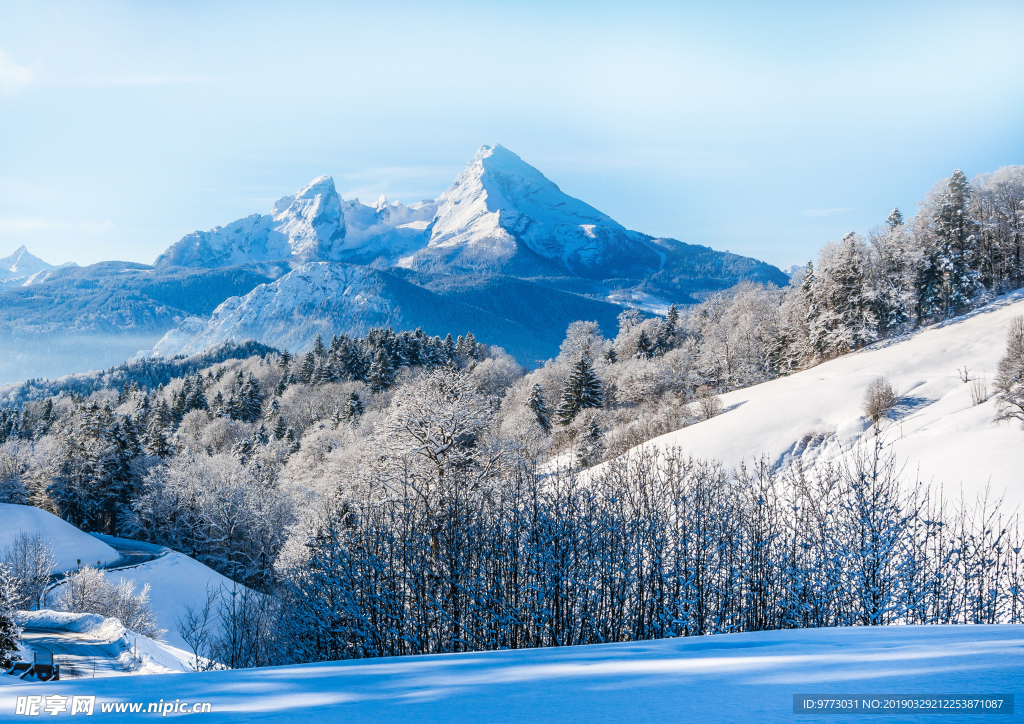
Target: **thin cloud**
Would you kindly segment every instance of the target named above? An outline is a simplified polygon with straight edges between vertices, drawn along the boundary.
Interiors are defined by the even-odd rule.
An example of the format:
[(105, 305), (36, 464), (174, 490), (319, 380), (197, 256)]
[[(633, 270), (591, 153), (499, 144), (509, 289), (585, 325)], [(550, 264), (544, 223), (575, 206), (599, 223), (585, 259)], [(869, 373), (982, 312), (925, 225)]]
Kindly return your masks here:
[(822, 209), (813, 209), (805, 210), (801, 212), (804, 215), (812, 217), (823, 217), (855, 210), (858, 207), (840, 207), (842, 208)]
[(5, 93), (13, 93), (28, 85), (34, 81), (34, 75), (31, 70), (24, 66), (20, 65), (9, 55), (0, 48), (0, 92)]
[(139, 76), (105, 77), (75, 79), (71, 82), (75, 85), (94, 88), (123, 87), (154, 87), (174, 85), (182, 85), (212, 83), (223, 80), (220, 78), (202, 75), (143, 75)]
[(70, 222), (33, 218), (0, 218), (0, 232), (26, 232), (44, 230), (75, 231), (96, 234), (105, 232), (115, 228), (111, 219), (101, 222), (86, 221), (82, 222)]

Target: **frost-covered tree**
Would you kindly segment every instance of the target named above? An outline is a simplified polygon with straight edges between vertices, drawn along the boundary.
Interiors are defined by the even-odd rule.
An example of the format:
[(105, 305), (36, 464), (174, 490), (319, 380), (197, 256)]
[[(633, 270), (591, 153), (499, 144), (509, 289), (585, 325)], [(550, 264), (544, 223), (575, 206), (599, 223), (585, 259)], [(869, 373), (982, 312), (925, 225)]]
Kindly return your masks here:
[(998, 363), (997, 374), (994, 385), (997, 392), (997, 420), (1020, 420), (1024, 425), (1024, 317), (1019, 316), (1012, 319), (1007, 336), (1006, 351)]
[(5, 566), (15, 581), (14, 597), (13, 602), (19, 609), (32, 609), (43, 608), (45, 591), (56, 564), (53, 550), (38, 534), (31, 535), (23, 531), (14, 540), (10, 546), (0, 552), (0, 565)]
[(581, 355), (574, 365), (569, 375), (562, 393), (560, 406), (558, 410), (559, 420), (563, 426), (570, 424), (583, 409), (600, 408), (603, 404), (603, 394), (601, 382), (586, 356)]
[[(828, 357), (857, 349), (878, 339), (873, 290), (869, 284), (870, 266), (870, 253), (862, 238), (852, 232), (838, 242), (827, 244), (819, 254), (819, 264), (814, 269), (810, 288), (814, 303), (813, 310), (814, 314), (809, 331), (813, 349), (821, 356)], [(812, 276), (809, 268), (807, 277)]]
[(543, 396), (543, 390), (539, 384), (535, 383), (532, 388), (527, 405), (533, 412), (537, 423), (544, 432), (550, 432), (552, 428), (549, 411)]
[(923, 318), (940, 314), (947, 315), (965, 307), (977, 297), (982, 290), (982, 286), (977, 255), (978, 231), (976, 222), (971, 213), (972, 190), (963, 172), (958, 169), (949, 178), (933, 189), (923, 208), (922, 228), (919, 233), (925, 245), (924, 259), (918, 278), (919, 313)]
[(17, 658), (18, 647), (17, 643), (18, 629), (14, 615), (17, 608), (17, 583), (14, 575), (5, 564), (0, 563), (0, 672), (9, 668)]
[(389, 355), (382, 349), (378, 349), (374, 357), (367, 376), (367, 382), (373, 392), (380, 392), (386, 390), (394, 383), (395, 375), (395, 371)]

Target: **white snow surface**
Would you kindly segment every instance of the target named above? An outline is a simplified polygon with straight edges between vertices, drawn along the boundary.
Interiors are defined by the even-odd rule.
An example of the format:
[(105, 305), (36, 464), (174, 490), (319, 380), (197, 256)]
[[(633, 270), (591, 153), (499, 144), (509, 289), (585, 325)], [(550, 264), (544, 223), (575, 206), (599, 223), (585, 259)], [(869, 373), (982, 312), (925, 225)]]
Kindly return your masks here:
[[(237, 584), (201, 563), (183, 554), (172, 551), (165, 555), (148, 562), (127, 568), (104, 571), (104, 575), (110, 583), (115, 584), (122, 578), (134, 582), (136, 592), (140, 592), (145, 584), (150, 584), (150, 604), (156, 616), (158, 627), (166, 630), (163, 639), (174, 647), (187, 649), (187, 645), (177, 632), (177, 620), (186, 613), (186, 605), (201, 609), (206, 600), (207, 590), (231, 589)], [(59, 592), (60, 583), (47, 594), (51, 602)]]
[(1005, 495), (1005, 511), (1024, 504), (1024, 431), (1019, 423), (995, 423), (995, 399), (973, 406), (970, 385), (962, 381), (958, 369), (968, 368), (970, 379), (988, 380), (989, 395), (999, 359), (1005, 352), (1005, 341), (1011, 318), (1024, 314), (1024, 289), (1010, 294), (966, 316), (921, 331), (906, 338), (885, 342), (838, 358), (799, 373), (722, 395), (723, 414), (644, 443), (662, 450), (675, 448), (700, 458), (721, 460), (731, 468), (765, 454), (780, 467), (797, 460), (805, 464), (838, 455), (875, 434), (861, 409), (865, 389), (877, 376), (889, 379), (902, 400), (883, 423), (882, 436), (907, 478), (918, 477), (924, 483), (942, 484), (946, 498), (960, 498), (961, 487), (970, 502), (989, 485), (994, 496)]
[[(203, 721), (292, 722), (444, 722), (508, 724), (522, 722), (779, 722), (836, 720), (835, 715), (793, 715), (793, 696), (824, 698), (944, 697), (948, 698), (1016, 696), (1015, 713), (997, 720), (1020, 721), (1024, 676), (1024, 626), (903, 626), (774, 631), (587, 646), (394, 658), (128, 679), (61, 682), (61, 695), (94, 695), (100, 701), (165, 701), (210, 702), (212, 711), (202, 716)], [(868, 715), (857, 720), (906, 722), (988, 720), (994, 716), (908, 712), (889, 717)], [(18, 695), (53, 692), (37, 685), (21, 685), (0, 691), (0, 712), (13, 712)]]
[(307, 335), (302, 326), (310, 319), (319, 319), (328, 305), (336, 311), (332, 318), (337, 326), (345, 327), (349, 321), (359, 326), (384, 326), (396, 320), (399, 310), (383, 291), (376, 271), (368, 267), (339, 263), (315, 262), (302, 265), (272, 283), (260, 285), (243, 297), (231, 297), (217, 307), (208, 322), (190, 318), (164, 336), (155, 346), (155, 353), (165, 356), (199, 353), (211, 346), (234, 340), (258, 339), (293, 348), (300, 347)]
[(57, 562), (56, 571), (60, 572), (77, 569), (77, 562), (80, 558), (83, 565), (106, 564), (119, 558), (117, 551), (105, 543), (83, 532), (49, 512), (30, 506), (10, 504), (0, 504), (0, 552), (11, 545), (21, 532), (26, 532), (31, 536), (38, 535), (52, 547)]

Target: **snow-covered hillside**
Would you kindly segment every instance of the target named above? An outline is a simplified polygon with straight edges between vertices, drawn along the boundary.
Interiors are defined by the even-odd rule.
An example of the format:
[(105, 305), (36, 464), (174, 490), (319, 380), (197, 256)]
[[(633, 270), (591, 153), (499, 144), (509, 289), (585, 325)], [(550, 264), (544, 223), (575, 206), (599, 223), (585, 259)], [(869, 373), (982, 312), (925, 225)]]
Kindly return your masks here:
[[(194, 354), (225, 341), (254, 339), (274, 347), (295, 350), (309, 349), (318, 333), (326, 339), (337, 333), (361, 335), (373, 327), (391, 326), (397, 329), (423, 328), (430, 335), (440, 335), (475, 330), (481, 341), (512, 350), (517, 358), (528, 364), (552, 355), (558, 348), (551, 330), (534, 331), (492, 312), (422, 288), (385, 271), (337, 262), (316, 262), (304, 264), (272, 283), (261, 285), (245, 296), (229, 298), (214, 311), (209, 321), (189, 317), (157, 343), (153, 353), (166, 357), (182, 354)], [(553, 292), (558, 297), (571, 300), (575, 295)]]
[(1024, 291), (1018, 291), (970, 314), (906, 337), (884, 342), (793, 375), (722, 395), (723, 414), (668, 434), (646, 444), (662, 449), (675, 448), (702, 458), (718, 459), (733, 467), (764, 453), (779, 466), (796, 460), (805, 464), (839, 454), (874, 433), (861, 408), (865, 389), (877, 376), (889, 379), (901, 400), (882, 424), (882, 435), (898, 462), (906, 464), (906, 477), (917, 475), (924, 482), (943, 483), (946, 497), (959, 497), (961, 485), (970, 498), (990, 486), (993, 493), (1004, 495), (1010, 509), (1024, 503), (1024, 433), (1019, 424), (994, 423), (995, 403), (993, 399), (973, 405), (971, 384), (962, 381), (962, 370), (967, 369), (969, 379), (987, 383), (989, 394), (998, 361), (1005, 351), (1006, 334), (1012, 317), (1024, 314)]
[[(1003, 712), (1009, 709), (1008, 695), (1016, 695), (1013, 714), (984, 714), (983, 719), (1019, 721), (1021, 683), (1024, 679), (1024, 628), (1017, 626), (912, 626), (776, 631), (574, 647), (365, 660), (312, 665), (137, 678), (60, 682), (60, 695), (95, 695), (97, 712), (103, 703), (120, 702), (164, 702), (211, 703), (202, 721), (226, 721), (411, 722), (637, 722), (781, 722), (834, 720), (835, 714), (794, 715), (794, 698), (887, 698), (1003, 699)], [(908, 711), (888, 716), (874, 712), (857, 720), (907, 722), (974, 720), (961, 712)], [(0, 689), (0, 712), (14, 712), (18, 696), (54, 693), (57, 687), (22, 685)]]
[(53, 548), (56, 561), (56, 572), (62, 572), (77, 569), (79, 559), (83, 565), (108, 564), (119, 558), (119, 554), (110, 546), (46, 511), (31, 506), (0, 503), (0, 554), (23, 532), (31, 536), (38, 535)]
[[(207, 599), (207, 591), (232, 590), (242, 588), (220, 574), (195, 560), (177, 552), (171, 551), (155, 559), (135, 566), (106, 571), (105, 577), (114, 585), (122, 578), (134, 582), (136, 591), (141, 591), (145, 583), (151, 586), (150, 603), (157, 620), (157, 626), (165, 630), (163, 639), (172, 646), (184, 649), (188, 647), (177, 631), (177, 620), (186, 613), (186, 607), (191, 606), (195, 610), (201, 610)], [(60, 585), (50, 591), (50, 601), (59, 593)]]

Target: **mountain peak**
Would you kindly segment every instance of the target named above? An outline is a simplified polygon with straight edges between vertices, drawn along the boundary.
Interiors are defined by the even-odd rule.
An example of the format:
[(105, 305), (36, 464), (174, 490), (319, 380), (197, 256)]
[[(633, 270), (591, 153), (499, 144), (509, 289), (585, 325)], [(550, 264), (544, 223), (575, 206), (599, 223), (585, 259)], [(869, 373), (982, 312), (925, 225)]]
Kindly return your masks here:
[(13, 279), (28, 277), (41, 271), (51, 271), (58, 268), (58, 265), (52, 265), (30, 253), (25, 245), (21, 245), (13, 253), (6, 257), (0, 258), (0, 280)]

